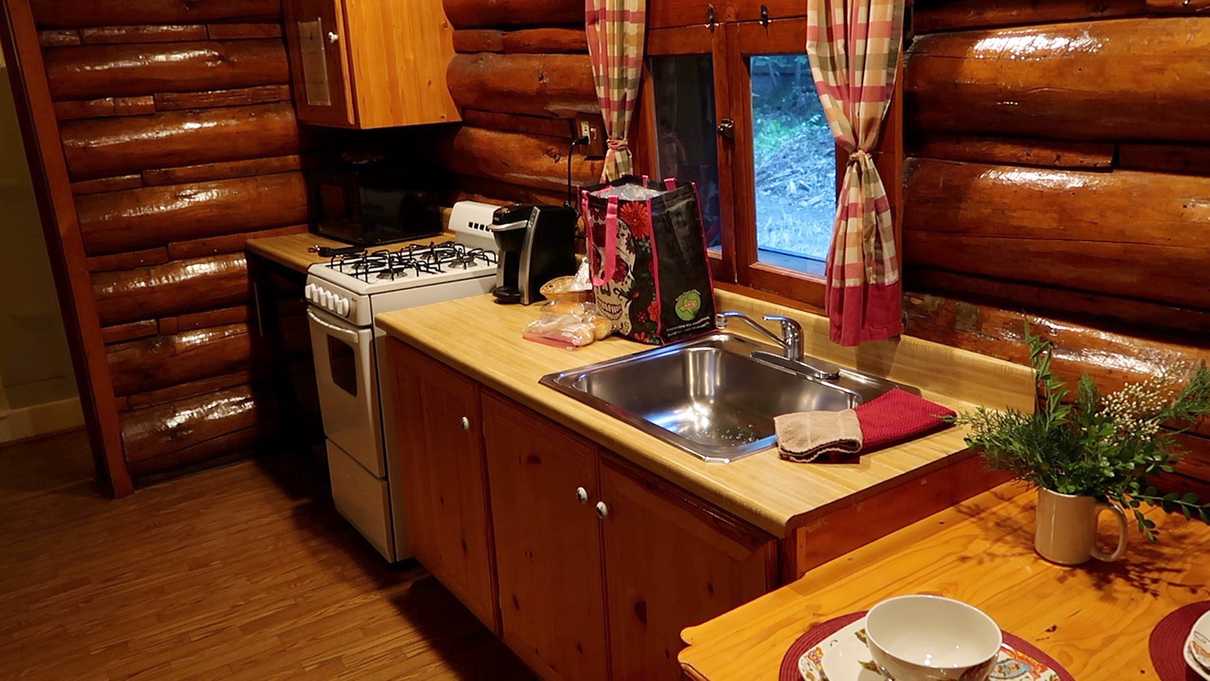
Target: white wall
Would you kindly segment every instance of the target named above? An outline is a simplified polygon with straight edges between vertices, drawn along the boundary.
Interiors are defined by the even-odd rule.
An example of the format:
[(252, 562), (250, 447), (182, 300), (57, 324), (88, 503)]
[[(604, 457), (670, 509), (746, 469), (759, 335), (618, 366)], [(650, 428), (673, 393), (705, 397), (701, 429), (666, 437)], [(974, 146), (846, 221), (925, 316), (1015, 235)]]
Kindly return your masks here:
[(0, 442), (32, 436), (80, 425), (82, 421), (72, 366), (17, 119), (7, 70), (0, 55)]

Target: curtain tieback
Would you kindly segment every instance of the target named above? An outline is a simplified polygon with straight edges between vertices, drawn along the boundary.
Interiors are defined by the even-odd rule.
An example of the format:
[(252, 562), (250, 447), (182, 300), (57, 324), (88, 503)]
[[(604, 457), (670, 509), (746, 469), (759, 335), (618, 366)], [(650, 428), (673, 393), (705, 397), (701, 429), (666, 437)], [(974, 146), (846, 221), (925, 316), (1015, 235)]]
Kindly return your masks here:
[(607, 141), (607, 148), (613, 151), (628, 151), (629, 148), (627, 140), (623, 139), (619, 139), (609, 138)]
[(859, 148), (850, 153), (847, 163), (850, 164), (862, 164), (872, 159), (871, 155), (866, 151)]

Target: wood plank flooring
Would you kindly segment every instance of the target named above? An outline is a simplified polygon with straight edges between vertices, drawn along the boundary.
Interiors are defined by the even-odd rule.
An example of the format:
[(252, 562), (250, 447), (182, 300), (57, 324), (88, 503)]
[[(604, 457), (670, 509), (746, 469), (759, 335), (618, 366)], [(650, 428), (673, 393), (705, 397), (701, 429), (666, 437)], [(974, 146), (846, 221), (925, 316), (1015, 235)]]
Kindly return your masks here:
[(153, 485), (120, 502), (101, 497), (94, 488), (85, 436), (75, 433), (0, 449), (0, 679), (95, 680), (452, 679), (533, 679), (532, 674), (423, 569), (411, 562), (392, 569), (336, 514), (319, 484), (286, 459), (246, 461)]

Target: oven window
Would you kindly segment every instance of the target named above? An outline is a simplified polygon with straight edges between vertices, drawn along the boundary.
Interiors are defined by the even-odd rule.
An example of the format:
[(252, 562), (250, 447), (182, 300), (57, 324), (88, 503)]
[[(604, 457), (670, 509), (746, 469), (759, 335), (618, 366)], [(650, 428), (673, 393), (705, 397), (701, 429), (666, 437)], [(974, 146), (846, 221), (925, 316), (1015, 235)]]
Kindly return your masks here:
[(357, 384), (357, 365), (355, 353), (353, 347), (328, 335), (327, 339), (329, 363), (329, 372), (333, 383), (353, 396), (357, 395), (358, 391)]

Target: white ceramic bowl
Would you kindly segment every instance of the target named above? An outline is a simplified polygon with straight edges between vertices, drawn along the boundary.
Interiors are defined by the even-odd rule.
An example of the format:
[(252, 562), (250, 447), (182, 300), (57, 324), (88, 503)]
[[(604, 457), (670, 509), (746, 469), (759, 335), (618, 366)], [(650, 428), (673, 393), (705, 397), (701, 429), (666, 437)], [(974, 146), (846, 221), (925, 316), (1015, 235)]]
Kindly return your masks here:
[(909, 595), (889, 599), (876, 604), (867, 615), (866, 630), (869, 647), (873, 659), (896, 681), (985, 681), (993, 668), (1003, 641), (1000, 628), (990, 617), (975, 607), (952, 599), (929, 595)]

